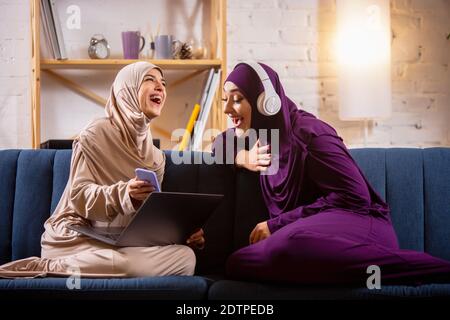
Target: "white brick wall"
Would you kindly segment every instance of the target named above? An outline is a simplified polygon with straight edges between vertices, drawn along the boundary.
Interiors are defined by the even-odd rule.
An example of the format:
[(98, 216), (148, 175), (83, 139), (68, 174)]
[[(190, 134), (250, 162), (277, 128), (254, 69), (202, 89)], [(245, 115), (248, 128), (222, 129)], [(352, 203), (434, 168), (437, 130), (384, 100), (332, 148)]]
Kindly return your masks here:
[[(286, 92), (299, 106), (333, 125), (349, 146), (360, 146), (364, 141), (364, 123), (356, 121), (346, 122), (338, 120), (337, 89), (337, 73), (331, 45), (334, 34), (336, 21), (334, 0), (301, 0), (253, 1), (228, 0), (228, 35), (229, 71), (239, 61), (247, 59), (255, 59), (268, 64), (278, 71)], [(446, 36), (450, 31), (450, 0), (391, 0), (391, 20), (394, 37), (392, 48), (393, 114), (389, 120), (370, 122), (367, 146), (429, 146), (450, 145), (450, 41), (446, 40)]]
[[(364, 124), (356, 121), (344, 122), (338, 119), (337, 90), (337, 73), (331, 45), (335, 29), (335, 0), (228, 0), (228, 71), (240, 60), (255, 59), (267, 63), (278, 71), (287, 93), (300, 107), (315, 114), (335, 127), (349, 146), (359, 146), (364, 142)], [(450, 146), (450, 41), (445, 39), (450, 30), (450, 0), (391, 0), (391, 20), (394, 37), (392, 49), (393, 113), (391, 119), (370, 123), (368, 146)], [(31, 138), (30, 132), (29, 65), (30, 52), (29, 41), (29, 0), (0, 0), (0, 148), (18, 148), (29, 147)], [(80, 124), (72, 125), (70, 113), (61, 111), (58, 105), (47, 107), (44, 135), (60, 134), (68, 127), (67, 136), (89, 118), (90, 107), (78, 109)], [(68, 100), (60, 95), (68, 95), (68, 91), (64, 90), (58, 95), (58, 87), (47, 80), (51, 87), (47, 94), (46, 103)], [(85, 103), (83, 99), (74, 96), (72, 105), (66, 106), (66, 110), (73, 110), (74, 104)], [(113, 12), (103, 14), (102, 20), (115, 18), (117, 14)], [(71, 49), (79, 51), (80, 44), (74, 40), (70, 42)], [(118, 24), (112, 29), (121, 30), (124, 26)], [(111, 75), (107, 75), (105, 81), (111, 81)], [(104, 92), (104, 89), (95, 87), (97, 91)], [(77, 3), (89, 3), (82, 0)]]
[[(150, 25), (154, 33), (160, 23), (159, 34), (174, 34), (179, 39), (185, 41), (194, 38), (201, 38), (202, 34), (210, 34), (200, 21), (210, 22), (208, 7), (198, 6), (196, 0), (169, 1), (161, 0), (76, 0), (58, 0), (57, 5), (68, 56), (72, 58), (88, 58), (87, 47), (90, 37), (95, 33), (103, 33), (108, 40), (111, 47), (111, 58), (122, 57), (121, 32), (127, 30), (139, 30), (148, 40)], [(0, 0), (0, 87), (0, 148), (31, 147), (31, 122), (29, 97), (30, 87), (30, 15), (29, 0)], [(103, 108), (61, 85), (46, 73), (41, 72), (41, 140), (71, 138), (93, 119), (104, 115)], [(176, 90), (182, 94), (169, 96), (164, 114), (155, 121), (159, 127), (185, 127), (194, 104), (200, 100), (202, 77), (198, 76), (188, 84), (179, 85)], [(69, 79), (93, 91), (107, 99), (116, 71), (77, 71), (61, 72), (70, 74)], [(65, 8), (76, 3), (81, 9), (81, 29), (69, 30), (66, 26), (67, 13)], [(170, 82), (185, 76), (186, 72), (167, 72), (166, 76)], [(42, 56), (46, 57), (45, 37), (41, 37)]]
[(29, 76), (30, 57), (29, 34), (29, 4), (28, 0), (0, 0), (0, 148), (14, 148), (29, 147), (31, 144), (31, 133), (30, 128), (31, 124), (29, 94), (30, 83)]

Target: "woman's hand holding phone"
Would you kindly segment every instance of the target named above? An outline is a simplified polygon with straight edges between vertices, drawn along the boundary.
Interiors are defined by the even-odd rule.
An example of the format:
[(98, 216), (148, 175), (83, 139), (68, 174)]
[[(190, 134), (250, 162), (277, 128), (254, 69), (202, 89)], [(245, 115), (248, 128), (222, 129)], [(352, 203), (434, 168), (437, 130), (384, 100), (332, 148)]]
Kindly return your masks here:
[(152, 192), (156, 191), (160, 191), (158, 182), (155, 174), (151, 171), (144, 169), (139, 168), (135, 170), (136, 177), (128, 181), (127, 190), (134, 206), (136, 210), (142, 203)]
[(146, 169), (138, 168), (135, 171), (136, 176), (138, 180), (142, 180), (147, 182), (155, 188), (155, 191), (160, 192), (161, 190), (157, 178), (156, 174), (152, 171)]
[(137, 210), (141, 204), (151, 193), (155, 191), (155, 187), (146, 181), (139, 180), (136, 178), (134, 178), (130, 180), (129, 179), (127, 187), (127, 191), (130, 197), (134, 207)]

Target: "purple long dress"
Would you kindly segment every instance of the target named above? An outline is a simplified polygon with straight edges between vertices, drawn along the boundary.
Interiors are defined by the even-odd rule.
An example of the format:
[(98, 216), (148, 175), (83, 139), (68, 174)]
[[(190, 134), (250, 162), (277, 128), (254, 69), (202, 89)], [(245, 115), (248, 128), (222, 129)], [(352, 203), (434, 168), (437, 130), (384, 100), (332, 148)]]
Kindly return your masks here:
[(270, 117), (262, 116), (255, 108), (258, 95), (263, 91), (262, 83), (252, 68), (245, 64), (238, 64), (227, 79), (236, 85), (252, 106), (252, 129), (280, 129), (279, 169), (275, 175), (260, 175), (260, 183), (264, 199), (270, 214), (268, 225), (272, 235), (266, 239), (238, 250), (230, 256), (227, 262), (227, 276), (237, 279), (309, 284), (354, 284), (365, 285), (368, 277), (367, 268), (372, 265), (380, 267), (382, 283), (416, 283), (450, 281), (450, 262), (437, 258), (425, 253), (399, 249), (397, 237), (391, 223), (389, 207), (371, 186), (349, 153), (342, 140), (331, 126), (311, 114), (301, 110), (285, 95), (277, 74), (268, 66), (261, 64), (267, 72), (282, 102), (282, 109), (277, 115)]

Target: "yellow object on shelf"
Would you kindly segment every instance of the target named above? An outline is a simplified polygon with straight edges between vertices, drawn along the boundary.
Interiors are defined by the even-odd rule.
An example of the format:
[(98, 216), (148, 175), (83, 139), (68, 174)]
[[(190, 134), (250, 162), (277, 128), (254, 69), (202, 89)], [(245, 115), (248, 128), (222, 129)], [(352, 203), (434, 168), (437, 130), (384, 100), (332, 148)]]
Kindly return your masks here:
[(196, 121), (200, 111), (200, 105), (196, 103), (192, 112), (185, 131), (181, 142), (179, 145), (178, 151), (183, 151), (186, 147), (191, 137), (195, 122)]

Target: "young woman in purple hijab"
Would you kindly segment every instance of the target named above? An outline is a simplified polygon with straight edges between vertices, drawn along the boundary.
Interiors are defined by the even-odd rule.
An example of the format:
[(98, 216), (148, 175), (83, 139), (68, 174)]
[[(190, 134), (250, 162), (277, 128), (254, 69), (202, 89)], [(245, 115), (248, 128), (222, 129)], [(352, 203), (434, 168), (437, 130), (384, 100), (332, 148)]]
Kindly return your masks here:
[[(251, 244), (233, 253), (227, 261), (227, 275), (232, 278), (246, 280), (261, 280), (290, 283), (315, 284), (366, 284), (368, 266), (375, 265), (380, 268), (382, 283), (412, 283), (437, 282), (450, 279), (450, 262), (429, 255), (425, 253), (399, 249), (397, 238), (390, 219), (390, 209), (369, 183), (349, 153), (343, 141), (332, 127), (309, 113), (299, 109), (285, 94), (277, 73), (266, 65), (260, 64), (267, 73), (273, 86), (281, 101), (281, 110), (275, 115), (267, 116), (260, 113), (257, 108), (258, 97), (265, 91), (262, 82), (253, 67), (241, 62), (229, 75), (224, 86), (224, 111), (232, 120), (234, 127), (223, 133), (213, 146), (214, 150), (224, 152), (226, 144), (218, 145), (230, 133), (235, 141), (244, 139), (248, 129), (279, 129), (279, 153), (270, 155), (270, 145), (260, 146), (258, 142), (241, 150), (234, 148), (235, 166), (260, 173), (260, 183), (264, 200), (271, 218), (257, 224), (249, 236)], [(262, 174), (270, 171), (276, 155), (278, 170), (269, 174)]]

